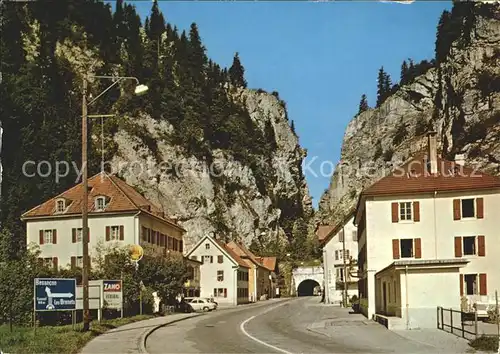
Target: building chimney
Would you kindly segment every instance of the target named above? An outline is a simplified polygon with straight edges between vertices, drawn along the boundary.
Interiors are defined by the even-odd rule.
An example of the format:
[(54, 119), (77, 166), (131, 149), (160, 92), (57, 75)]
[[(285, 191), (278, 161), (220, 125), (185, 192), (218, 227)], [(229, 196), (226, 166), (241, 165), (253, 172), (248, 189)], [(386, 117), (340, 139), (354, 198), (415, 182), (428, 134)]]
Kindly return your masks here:
[(455, 164), (460, 166), (464, 166), (465, 164), (465, 155), (463, 154), (456, 154), (455, 157)]
[(429, 170), (431, 174), (437, 174), (437, 147), (436, 134), (438, 134), (434, 131), (430, 131), (427, 135), (428, 135), (428, 152)]

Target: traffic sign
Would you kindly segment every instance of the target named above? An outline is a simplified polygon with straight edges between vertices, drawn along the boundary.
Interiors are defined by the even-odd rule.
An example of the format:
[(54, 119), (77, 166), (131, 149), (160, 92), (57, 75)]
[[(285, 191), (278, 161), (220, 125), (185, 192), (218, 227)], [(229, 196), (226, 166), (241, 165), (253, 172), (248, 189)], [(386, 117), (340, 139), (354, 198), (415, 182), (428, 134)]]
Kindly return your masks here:
[(139, 262), (142, 258), (144, 254), (144, 252), (143, 248), (139, 245), (135, 244), (137, 245), (131, 245), (129, 249), (129, 252), (131, 260), (135, 262)]
[(111, 309), (122, 309), (123, 305), (122, 280), (103, 280), (103, 298), (104, 302), (103, 307)]
[(34, 307), (35, 311), (57, 311), (76, 310), (76, 279), (45, 278), (34, 278)]

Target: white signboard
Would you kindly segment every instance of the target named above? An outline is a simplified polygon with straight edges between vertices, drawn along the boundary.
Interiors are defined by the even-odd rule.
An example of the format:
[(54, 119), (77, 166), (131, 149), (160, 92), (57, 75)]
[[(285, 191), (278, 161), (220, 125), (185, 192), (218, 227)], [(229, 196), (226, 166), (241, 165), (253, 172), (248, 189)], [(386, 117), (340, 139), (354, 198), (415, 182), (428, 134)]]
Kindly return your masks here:
[(121, 280), (103, 280), (103, 308), (114, 309), (122, 309), (123, 305), (123, 301), (122, 282)]

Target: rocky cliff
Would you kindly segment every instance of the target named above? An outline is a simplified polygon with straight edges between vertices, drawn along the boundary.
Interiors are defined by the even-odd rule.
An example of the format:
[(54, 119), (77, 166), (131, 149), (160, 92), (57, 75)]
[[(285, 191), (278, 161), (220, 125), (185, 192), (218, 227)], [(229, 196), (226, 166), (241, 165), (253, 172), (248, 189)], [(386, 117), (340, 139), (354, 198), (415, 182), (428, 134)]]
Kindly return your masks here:
[(312, 213), (312, 204), (307, 185), (301, 170), (301, 164), (306, 152), (299, 146), (298, 138), (291, 129), (283, 102), (275, 96), (262, 91), (239, 89), (234, 94), (237, 100), (245, 106), (256, 125), (262, 130), (270, 123), (273, 132), (275, 148), (273, 156), (263, 156), (257, 168), (266, 169), (265, 188), (261, 190), (253, 168), (238, 161), (228, 151), (212, 150), (212, 162), (191, 156), (178, 146), (170, 143), (169, 138), (174, 132), (174, 127), (166, 121), (158, 121), (146, 115), (134, 120), (134, 126), (141, 127), (156, 143), (157, 151), (153, 151), (136, 135), (124, 129), (114, 135), (117, 151), (112, 161), (112, 165), (126, 181), (137, 188), (148, 198), (163, 208), (166, 214), (176, 218), (187, 231), (185, 242), (187, 249), (204, 236), (212, 232), (228, 239), (239, 239), (249, 245), (255, 240), (265, 246), (277, 238), (285, 242), (284, 219), (300, 216), (309, 217)]
[(423, 74), (397, 89), (380, 107), (366, 111), (354, 117), (347, 127), (342, 144), (341, 159), (332, 177), (330, 187), (322, 197), (316, 222), (333, 223), (340, 221), (345, 213), (355, 206), (359, 195), (363, 188), (375, 182), (425, 146), (425, 133), (431, 129), (438, 131), (438, 143), (443, 157), (453, 159), (455, 154), (464, 153), (468, 164), (473, 164), (490, 173), (500, 175), (500, 4), (460, 3), (456, 2), (451, 13), (444, 12), (438, 27), (435, 65)]

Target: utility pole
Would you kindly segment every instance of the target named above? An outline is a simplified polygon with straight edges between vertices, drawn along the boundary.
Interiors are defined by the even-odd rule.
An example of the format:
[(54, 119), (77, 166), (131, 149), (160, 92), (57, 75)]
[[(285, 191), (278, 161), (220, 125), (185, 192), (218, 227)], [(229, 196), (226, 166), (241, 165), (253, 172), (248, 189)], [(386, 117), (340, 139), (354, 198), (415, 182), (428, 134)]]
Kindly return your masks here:
[(342, 230), (342, 237), (343, 249), (342, 254), (344, 274), (343, 281), (344, 279), (344, 296), (343, 302), (345, 309), (347, 306), (347, 275), (346, 258), (345, 239), (346, 235), (345, 234), (345, 228), (343, 225)]
[(82, 112), (82, 175), (83, 181), (82, 220), (82, 243), (83, 259), (82, 276), (83, 298), (83, 331), (88, 331), (90, 326), (89, 299), (89, 266), (90, 268), (88, 249), (88, 182), (87, 159), (87, 91), (88, 79), (86, 73), (83, 78)]

